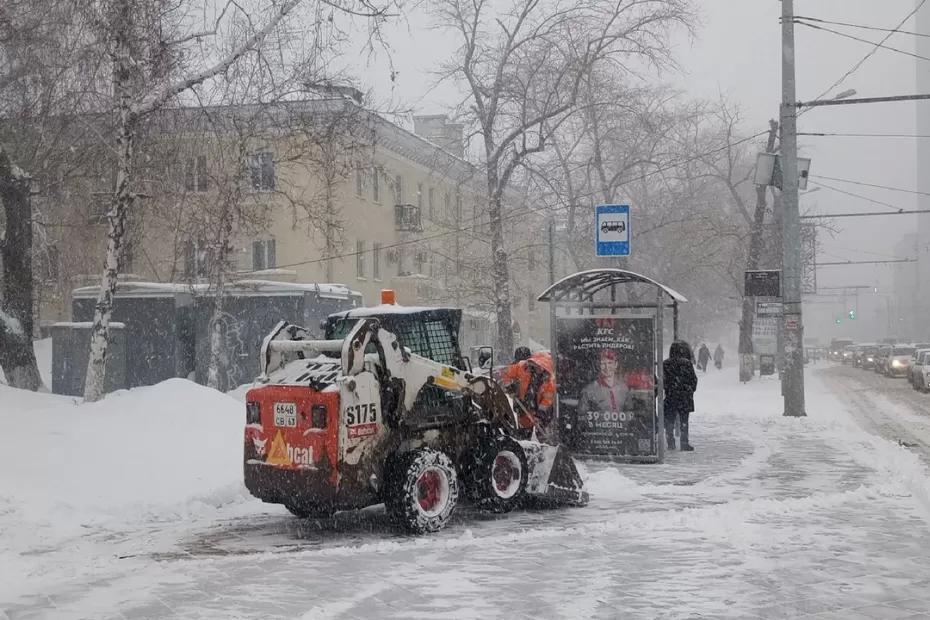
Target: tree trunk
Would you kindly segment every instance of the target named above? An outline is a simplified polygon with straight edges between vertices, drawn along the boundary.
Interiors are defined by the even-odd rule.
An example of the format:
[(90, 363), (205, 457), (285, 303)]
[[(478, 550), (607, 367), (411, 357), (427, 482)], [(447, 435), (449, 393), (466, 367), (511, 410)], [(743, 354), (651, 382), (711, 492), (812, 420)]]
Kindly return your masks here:
[(32, 341), (33, 328), (32, 213), (30, 194), (30, 177), (13, 164), (5, 150), (0, 145), (0, 200), (3, 206), (6, 225), (5, 235), (0, 244), (0, 259), (3, 288), (0, 300), (0, 365), (10, 386), (36, 391), (43, 386), (36, 362)]
[[(747, 382), (754, 376), (752, 334), (753, 330), (755, 310), (752, 298), (744, 296), (742, 302), (742, 311), (739, 326), (739, 377), (742, 382)], [(759, 268), (763, 247), (763, 236), (767, 186), (759, 184), (756, 188), (756, 202), (746, 266), (746, 270), (754, 270)], [(766, 148), (766, 152), (770, 153), (774, 152), (778, 123), (770, 120), (770, 128)]]
[(513, 324), (509, 278), (509, 268), (507, 254), (504, 245), (502, 207), (503, 200), (496, 168), (489, 162), (488, 173), (488, 188), (491, 235), (492, 271), (496, 316), (497, 314), (497, 347), (502, 359), (509, 359), (514, 349)]
[(112, 306), (118, 282), (119, 262), (125, 237), (126, 220), (134, 199), (131, 186), (134, 152), (134, 139), (138, 118), (131, 108), (132, 65), (130, 52), (131, 8), (128, 2), (120, 2), (117, 7), (113, 26), (114, 48), (113, 88), (117, 101), (119, 121), (117, 140), (117, 178), (114, 199), (108, 217), (109, 222), (103, 275), (96, 305), (91, 333), (90, 354), (85, 381), (84, 400), (90, 402), (99, 400), (105, 394), (105, 372)]

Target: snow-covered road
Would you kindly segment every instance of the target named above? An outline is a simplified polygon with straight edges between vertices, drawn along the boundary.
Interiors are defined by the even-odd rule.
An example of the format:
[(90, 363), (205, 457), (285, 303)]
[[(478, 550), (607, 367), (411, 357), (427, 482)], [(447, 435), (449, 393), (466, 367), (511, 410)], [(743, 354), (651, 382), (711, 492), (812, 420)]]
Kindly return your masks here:
[[(587, 465), (592, 501), (588, 508), (521, 512), (496, 518), (463, 510), (448, 530), (423, 538), (406, 537), (388, 527), (380, 510), (339, 515), (333, 522), (299, 521), (276, 507), (220, 494), (199, 510), (134, 512), (124, 519), (86, 520), (85, 532), (45, 533), (50, 544), (32, 549), (7, 543), (21, 524), (13, 511), (0, 511), (4, 553), (0, 560), (16, 558), (22, 578), (8, 595), (0, 582), (0, 607), (9, 617), (166, 618), (299, 617), (314, 618), (799, 618), (930, 618), (930, 481), (918, 455), (896, 443), (862, 431), (856, 423), (862, 412), (843, 404), (858, 383), (840, 368), (809, 371), (808, 419), (782, 418), (778, 385), (772, 379), (737, 385), (733, 369), (702, 375), (692, 433), (697, 452), (671, 454), (666, 465)], [(884, 409), (903, 405), (889, 392)]]

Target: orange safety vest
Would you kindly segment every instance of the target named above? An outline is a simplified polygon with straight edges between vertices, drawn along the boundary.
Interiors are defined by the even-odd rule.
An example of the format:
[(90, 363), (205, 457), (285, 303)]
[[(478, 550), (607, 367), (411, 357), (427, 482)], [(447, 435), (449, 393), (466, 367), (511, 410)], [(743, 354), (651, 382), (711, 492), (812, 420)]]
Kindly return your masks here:
[[(506, 368), (502, 376), (502, 382), (505, 386), (516, 383), (517, 387), (517, 397), (532, 409), (537, 411), (551, 408), (555, 401), (556, 388), (551, 354), (547, 352), (537, 352), (528, 359), (512, 364)], [(535, 403), (526, 403), (525, 400), (531, 383), (541, 372), (544, 376), (541, 383), (536, 387)], [(526, 419), (521, 413), (520, 420), (520, 425), (525, 428), (535, 426), (535, 420)]]

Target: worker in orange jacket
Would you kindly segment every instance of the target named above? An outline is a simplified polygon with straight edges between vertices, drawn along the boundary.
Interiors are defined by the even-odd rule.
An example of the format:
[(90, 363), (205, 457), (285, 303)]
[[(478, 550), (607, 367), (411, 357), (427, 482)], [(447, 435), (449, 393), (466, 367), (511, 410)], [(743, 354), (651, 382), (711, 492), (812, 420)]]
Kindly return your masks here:
[(556, 390), (552, 358), (549, 352), (530, 353), (529, 348), (519, 346), (514, 355), (514, 362), (506, 368), (502, 376), (502, 382), (521, 403), (525, 411), (520, 410), (518, 415), (520, 427), (526, 429), (536, 427), (544, 433), (548, 431), (553, 419)]

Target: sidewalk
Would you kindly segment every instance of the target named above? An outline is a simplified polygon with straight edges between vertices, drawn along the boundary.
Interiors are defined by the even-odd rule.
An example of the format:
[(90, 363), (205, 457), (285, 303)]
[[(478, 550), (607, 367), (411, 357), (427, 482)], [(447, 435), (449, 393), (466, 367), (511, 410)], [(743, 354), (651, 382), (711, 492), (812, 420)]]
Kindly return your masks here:
[[(923, 465), (914, 454), (893, 443), (863, 432), (813, 370), (808, 375), (808, 418), (784, 419), (776, 380), (737, 384), (733, 368), (702, 374), (691, 430), (695, 453), (671, 452), (666, 465), (588, 465), (591, 504), (583, 509), (523, 512), (497, 517), (462, 511), (448, 530), (421, 539), (399, 536), (376, 515), (352, 516), (353, 525), (331, 527), (275, 513), (231, 522), (160, 524), (159, 536), (126, 536), (106, 549), (107, 556), (135, 556), (110, 563), (109, 570), (63, 580), (59, 589), (10, 603), (0, 602), (9, 617), (158, 617), (453, 618), (845, 618), (930, 618), (930, 485)], [(195, 550), (208, 547), (209, 556)]]

